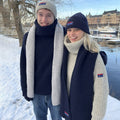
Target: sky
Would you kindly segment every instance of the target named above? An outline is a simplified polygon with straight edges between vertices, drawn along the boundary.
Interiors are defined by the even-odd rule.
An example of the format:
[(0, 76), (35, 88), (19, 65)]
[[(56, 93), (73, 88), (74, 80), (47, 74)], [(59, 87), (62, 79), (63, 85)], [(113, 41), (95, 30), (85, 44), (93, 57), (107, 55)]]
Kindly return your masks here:
[[(22, 95), (20, 83), (20, 74), (19, 70), (20, 60), (20, 53), (21, 49), (19, 46), (19, 44), (18, 39), (16, 39), (0, 35), (0, 120), (35, 120), (35, 116), (34, 116), (32, 103), (25, 100)], [(120, 101), (110, 96), (108, 96), (108, 100), (106, 114), (103, 120), (120, 120)], [(48, 120), (51, 120), (51, 117), (48, 110)]]
[(67, 0), (63, 1), (66, 2), (61, 4), (62, 5), (57, 5), (58, 15), (58, 17), (62, 18), (73, 15), (74, 14), (78, 12), (82, 12), (85, 15), (89, 14), (89, 12), (93, 15), (97, 15), (101, 14), (105, 11), (109, 11), (117, 9), (119, 12), (120, 10), (120, 0)]

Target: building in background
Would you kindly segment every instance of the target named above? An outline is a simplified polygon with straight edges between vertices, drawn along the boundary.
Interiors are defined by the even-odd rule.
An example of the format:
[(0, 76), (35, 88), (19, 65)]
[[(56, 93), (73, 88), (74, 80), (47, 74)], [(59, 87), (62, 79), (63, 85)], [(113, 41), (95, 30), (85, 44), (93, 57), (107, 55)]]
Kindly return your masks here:
[(100, 27), (109, 25), (109, 26), (117, 28), (120, 24), (120, 11), (117, 11), (117, 9), (115, 10), (107, 11), (103, 11), (105, 12), (101, 15), (95, 15), (93, 17), (90, 13), (86, 16), (88, 21), (89, 27), (92, 28), (97, 28), (98, 25)]

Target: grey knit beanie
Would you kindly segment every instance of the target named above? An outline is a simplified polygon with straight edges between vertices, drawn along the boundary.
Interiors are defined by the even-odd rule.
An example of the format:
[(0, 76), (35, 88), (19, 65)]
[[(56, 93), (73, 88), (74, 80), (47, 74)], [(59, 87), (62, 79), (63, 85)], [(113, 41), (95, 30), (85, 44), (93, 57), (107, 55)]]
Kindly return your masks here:
[(80, 12), (78, 13), (77, 13), (70, 17), (68, 21), (67, 20), (66, 29), (73, 28), (78, 28), (85, 32), (86, 33), (90, 34), (89, 29), (87, 18)]
[(54, 3), (48, 0), (41, 0), (36, 6), (36, 14), (38, 10), (46, 8), (44, 9), (46, 9), (50, 10), (53, 14), (56, 19), (57, 15), (57, 12), (56, 7)]

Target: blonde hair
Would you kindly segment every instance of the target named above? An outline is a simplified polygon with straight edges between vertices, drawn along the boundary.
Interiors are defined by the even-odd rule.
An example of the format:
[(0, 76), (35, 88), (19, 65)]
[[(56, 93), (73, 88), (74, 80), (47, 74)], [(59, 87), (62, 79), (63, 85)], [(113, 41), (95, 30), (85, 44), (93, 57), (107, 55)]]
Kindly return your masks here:
[[(85, 48), (87, 50), (93, 53), (97, 52), (97, 54), (100, 50), (100, 48), (97, 42), (88, 34), (84, 32), (84, 34), (82, 38), (83, 38), (83, 45)], [(67, 33), (64, 39), (69, 43), (70, 41), (67, 35)]]
[(84, 34), (84, 40), (83, 44), (86, 50), (87, 50), (94, 53), (95, 52), (97, 52), (97, 54), (100, 50), (100, 48), (98, 44), (89, 34), (85, 33)]

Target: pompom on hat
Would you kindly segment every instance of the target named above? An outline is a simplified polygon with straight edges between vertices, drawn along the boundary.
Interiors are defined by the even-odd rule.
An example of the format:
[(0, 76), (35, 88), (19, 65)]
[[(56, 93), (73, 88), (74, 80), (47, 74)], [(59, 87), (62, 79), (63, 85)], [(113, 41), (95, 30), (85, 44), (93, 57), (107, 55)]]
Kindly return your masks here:
[(73, 28), (78, 28), (85, 32), (85, 33), (90, 34), (89, 29), (87, 18), (80, 12), (78, 13), (77, 13), (70, 17), (68, 21), (67, 20), (66, 29)]
[(48, 0), (41, 0), (41, 1), (37, 3), (36, 8), (36, 14), (38, 10), (42, 9), (46, 9), (50, 10), (53, 14), (56, 19), (57, 15), (57, 12), (56, 7), (54, 3)]

